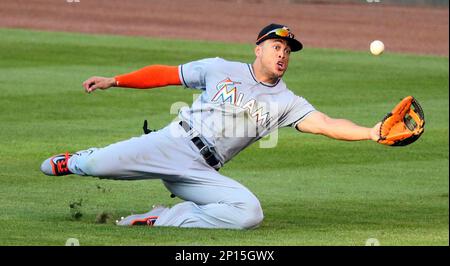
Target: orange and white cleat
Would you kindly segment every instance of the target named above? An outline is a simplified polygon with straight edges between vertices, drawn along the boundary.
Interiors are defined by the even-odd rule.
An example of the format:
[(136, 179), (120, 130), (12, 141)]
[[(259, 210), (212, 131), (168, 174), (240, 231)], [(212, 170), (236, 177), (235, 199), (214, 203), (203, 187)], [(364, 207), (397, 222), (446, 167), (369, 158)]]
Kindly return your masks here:
[(40, 168), (43, 173), (47, 175), (54, 176), (61, 176), (66, 175), (73, 174), (68, 168), (68, 162), (69, 158), (73, 155), (67, 152), (66, 153), (53, 156), (47, 159), (42, 163)]
[(155, 222), (163, 211), (168, 210), (169, 208), (162, 206), (159, 206), (155, 207), (150, 211), (146, 213), (142, 214), (138, 214), (132, 215), (126, 217), (122, 217), (120, 221), (118, 220), (116, 221), (116, 225), (123, 226), (145, 225), (149, 226), (153, 226)]

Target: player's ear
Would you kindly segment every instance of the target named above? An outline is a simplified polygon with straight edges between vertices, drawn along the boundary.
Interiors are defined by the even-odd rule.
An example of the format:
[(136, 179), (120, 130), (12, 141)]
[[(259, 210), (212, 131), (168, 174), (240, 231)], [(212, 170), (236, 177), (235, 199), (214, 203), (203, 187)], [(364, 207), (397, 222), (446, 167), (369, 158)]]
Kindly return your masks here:
[(257, 57), (261, 56), (262, 50), (262, 49), (261, 45), (256, 45), (254, 49), (255, 55)]

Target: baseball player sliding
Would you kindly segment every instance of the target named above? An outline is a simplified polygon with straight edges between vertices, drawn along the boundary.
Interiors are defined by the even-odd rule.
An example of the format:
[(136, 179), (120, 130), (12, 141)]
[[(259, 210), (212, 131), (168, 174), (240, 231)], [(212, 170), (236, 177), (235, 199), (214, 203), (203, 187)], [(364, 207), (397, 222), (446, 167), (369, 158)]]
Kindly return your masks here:
[(179, 85), (203, 91), (201, 95), (189, 108), (182, 108), (179, 113), (179, 121), (173, 122), (162, 129), (101, 148), (91, 148), (73, 153), (58, 154), (42, 162), (41, 171), (48, 175), (59, 176), (71, 174), (123, 180), (148, 179), (161, 179), (169, 191), (185, 201), (170, 208), (159, 206), (144, 214), (132, 215), (118, 221), (118, 225), (138, 225), (246, 229), (257, 227), (263, 220), (263, 211), (257, 197), (243, 185), (230, 178), (219, 173), (219, 169), (241, 151), (261, 138), (282, 127), (292, 127), (300, 132), (324, 135), (334, 139), (351, 141), (364, 140), (379, 141), (380, 122), (371, 128), (359, 126), (348, 120), (332, 118), (317, 110), (304, 98), (296, 95), (288, 89), (282, 78), (288, 67), (291, 52), (299, 51), (304, 47), (285, 25), (271, 24), (262, 29), (256, 40), (255, 59), (252, 64), (228, 61), (220, 58), (209, 58), (176, 66), (150, 65), (134, 72), (110, 78), (102, 77), (91, 77), (82, 84), (86, 92), (91, 93), (98, 89), (117, 87), (146, 89), (171, 85)]

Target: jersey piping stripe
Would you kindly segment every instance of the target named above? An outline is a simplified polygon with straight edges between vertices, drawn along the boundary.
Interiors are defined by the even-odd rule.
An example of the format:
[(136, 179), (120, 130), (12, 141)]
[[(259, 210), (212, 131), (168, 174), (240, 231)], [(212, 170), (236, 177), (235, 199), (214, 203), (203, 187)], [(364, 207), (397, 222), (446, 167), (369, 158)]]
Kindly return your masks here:
[(308, 115), (313, 112), (317, 110), (312, 110), (310, 111), (305, 114), (300, 118), (290, 125), (292, 125), (292, 127), (296, 127), (298, 123), (302, 120)]
[(252, 77), (255, 81), (256, 82), (267, 87), (274, 87), (279, 83), (280, 79), (279, 78), (275, 84), (269, 84), (262, 82), (258, 81), (254, 75), (253, 71), (250, 64), (247, 64), (247, 65)]
[(183, 65), (180, 65), (180, 70), (182, 81), (185, 86), (185, 87), (189, 88), (189, 87), (184, 78), (183, 71)]

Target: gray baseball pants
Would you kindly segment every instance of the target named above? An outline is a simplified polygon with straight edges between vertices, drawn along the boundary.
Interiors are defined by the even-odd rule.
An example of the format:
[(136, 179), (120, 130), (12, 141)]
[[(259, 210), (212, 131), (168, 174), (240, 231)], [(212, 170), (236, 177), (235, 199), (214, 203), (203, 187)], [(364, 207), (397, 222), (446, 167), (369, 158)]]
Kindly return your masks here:
[(189, 136), (178, 123), (174, 122), (162, 129), (151, 133), (112, 144), (103, 148), (92, 148), (78, 152), (69, 159), (68, 165), (71, 172), (80, 175), (122, 180), (161, 179), (168, 190), (175, 195), (185, 201), (174, 206), (160, 215), (153, 226), (167, 226), (209, 228), (247, 229), (256, 227), (263, 221), (263, 213), (259, 201), (254, 194), (241, 184), (230, 178), (222, 175), (205, 162), (198, 149), (190, 140)]

